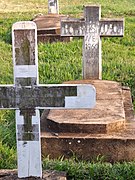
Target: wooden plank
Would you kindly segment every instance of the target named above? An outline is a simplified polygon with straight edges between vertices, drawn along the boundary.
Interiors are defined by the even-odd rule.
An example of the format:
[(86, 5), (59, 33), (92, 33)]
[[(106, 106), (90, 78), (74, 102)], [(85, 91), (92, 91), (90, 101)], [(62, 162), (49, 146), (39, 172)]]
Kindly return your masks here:
[(86, 30), (84, 38), (83, 47), (83, 75), (84, 79), (101, 79), (102, 72), (101, 51), (101, 43), (99, 31), (99, 21), (101, 14), (100, 6), (88, 6), (84, 8), (85, 17), (86, 21)]
[[(0, 88), (0, 109), (14, 109), (18, 108), (23, 109), (29, 109), (29, 110), (33, 108), (46, 109), (50, 109), (65, 108), (73, 108), (71, 103), (67, 107), (66, 103), (67, 99), (78, 99), (78, 101), (82, 101), (81, 99), (85, 97), (91, 97), (95, 98), (95, 93), (96, 95), (95, 89), (93, 86), (89, 85), (70, 85), (62, 84), (64, 85), (59, 85), (33, 86), (29, 86), (17, 87), (1, 85)], [(82, 107), (91, 108), (91, 106), (88, 101), (89, 106), (82, 103)], [(73, 107), (75, 108), (79, 108), (80, 104), (76, 103), (77, 104)], [(91, 100), (91, 104), (95, 104), (95, 99)], [(77, 91), (81, 92), (82, 90), (81, 96), (79, 92)], [(73, 98), (68, 98), (71, 97)]]
[(42, 167), (41, 152), (41, 147), (40, 132), (40, 114), (39, 110), (34, 111), (36, 112), (36, 115), (34, 116), (32, 116), (32, 124), (36, 125), (38, 126), (38, 130), (37, 132), (33, 132), (34, 134), (38, 134), (35, 136), (38, 137), (38, 141), (29, 141), (30, 148), (29, 149), (29, 158), (30, 162), (29, 167), (29, 176), (42, 177)]
[[(19, 84), (24, 86), (25, 85), (34, 85), (38, 84), (38, 62), (37, 43), (37, 28), (35, 23), (31, 21), (21, 21), (23, 22), (18, 22), (12, 25), (12, 43), (13, 55), (14, 73), (14, 84), (19, 85)], [(31, 84), (28, 84), (28, 79), (26, 78), (29, 78), (29, 83)], [(23, 84), (20, 83), (24, 82), (23, 83)], [(26, 79), (26, 84), (25, 82)]]
[[(38, 177), (42, 177), (41, 154), (40, 131), (40, 119), (39, 110), (35, 110), (35, 108), (29, 109), (30, 108), (27, 102), (28, 102), (30, 98), (24, 100), (23, 98), (24, 97), (26, 92), (28, 93), (27, 88), (25, 90), (25, 85), (30, 87), (38, 84), (38, 70), (37, 37), (37, 28), (35, 22), (18, 22), (13, 25), (12, 29), (13, 49), (14, 76), (14, 83), (15, 85), (14, 90), (14, 94), (13, 92), (14, 97), (8, 96), (7, 97), (11, 98), (11, 102), (15, 100), (14, 108), (21, 108), (20, 103), (23, 104), (24, 109), (16, 110), (16, 120), (17, 142), (18, 165), (18, 177), (22, 178), (23, 177), (28, 177), (33, 176)], [(8, 93), (10, 92), (9, 87), (6, 92)], [(10, 89), (13, 91), (13, 88)], [(7, 101), (10, 102), (10, 99)], [(27, 106), (24, 105), (27, 104)]]
[[(87, 30), (90, 34), (91, 33), (94, 31), (95, 27), (95, 25), (88, 24), (88, 22), (86, 27), (86, 25), (84, 20), (71, 19), (67, 20), (62, 20), (61, 25), (61, 36), (78, 37), (84, 37), (86, 32), (86, 30), (87, 26), (91, 27), (88, 29)], [(122, 19), (116, 19), (114, 20), (110, 19), (106, 19), (104, 20), (100, 20), (99, 25), (99, 32), (101, 37), (122, 37), (124, 34), (124, 20)]]
[(80, 20), (70, 19), (68, 20), (62, 20), (61, 23), (61, 36), (67, 36), (72, 37), (70, 36), (77, 37), (83, 37), (85, 34), (85, 22)]
[(39, 110), (36, 110), (36, 115), (34, 116), (32, 116), (32, 124), (37, 124), (38, 126), (38, 132), (35, 133), (38, 133), (38, 139), (37, 141), (21, 140), (19, 138), (21, 132), (19, 131), (18, 126), (23, 126), (24, 124), (24, 118), (21, 114), (20, 110), (16, 110), (16, 123), (17, 137), (18, 161), (18, 175), (20, 178), (32, 176), (38, 177), (42, 177), (42, 173), (41, 158), (41, 150), (40, 133), (40, 117)]
[(101, 38), (102, 37), (116, 37), (114, 36), (119, 37), (123, 37), (124, 33), (124, 20), (122, 19), (116, 19), (114, 20), (108, 19), (104, 20), (101, 20), (100, 22), (100, 26), (99, 30)]
[[(29, 177), (33, 176), (36, 177), (42, 177), (42, 167), (41, 152), (41, 145), (40, 141), (29, 141), (29, 148), (30, 146), (29, 151), (29, 158), (30, 162), (29, 167)], [(40, 118), (39, 121), (40, 123)]]
[(16, 116), (16, 130), (17, 146), (17, 157), (18, 157), (17, 159), (18, 163), (17, 161), (18, 167), (18, 177), (28, 177), (29, 171), (28, 173), (29, 169), (29, 144), (26, 140), (25, 142), (23, 141), (19, 141), (18, 138), (20, 133), (18, 127), (19, 124), (20, 126), (24, 124), (24, 121), (23, 116), (20, 115), (20, 110), (16, 110), (15, 112)]

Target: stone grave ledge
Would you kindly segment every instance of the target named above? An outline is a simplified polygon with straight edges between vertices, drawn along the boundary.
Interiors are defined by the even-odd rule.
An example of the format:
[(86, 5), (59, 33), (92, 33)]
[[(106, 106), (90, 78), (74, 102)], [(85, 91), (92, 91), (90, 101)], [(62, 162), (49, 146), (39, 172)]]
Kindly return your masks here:
[(36, 18), (33, 18), (33, 22), (35, 22), (37, 26), (37, 34), (38, 42), (50, 42), (63, 41), (68, 42), (73, 38), (69, 37), (62, 37), (60, 34), (60, 24), (61, 20), (66, 20), (70, 17), (68, 15), (56, 14), (50, 14), (44, 15), (40, 14), (34, 17)]
[(36, 177), (22, 178), (18, 178), (17, 174), (17, 170), (16, 169), (14, 170), (10, 170), (6, 169), (4, 170), (0, 170), (0, 180), (18, 180), (22, 179), (37, 180), (35, 179), (40, 180), (67, 180), (66, 176), (66, 172), (60, 172), (53, 170), (44, 170), (43, 173), (43, 177), (41, 178)]
[[(104, 134), (116, 132), (120, 130), (124, 130), (125, 128), (125, 121), (133, 118), (133, 108), (132, 104), (131, 99), (130, 89), (126, 87), (122, 87), (120, 83), (112, 81), (100, 80), (80, 80), (78, 81), (70, 81), (65, 83), (68, 83), (81, 84), (81, 83), (94, 85), (96, 89), (96, 104), (95, 108), (91, 109), (67, 110), (50, 110), (49, 114), (46, 114), (46, 110), (42, 115), (41, 122), (42, 131), (46, 129), (53, 132), (58, 133), (84, 133), (97, 134), (99, 133)], [(43, 120), (46, 119), (46, 121)]]
[(41, 136), (42, 150), (42, 154), (45, 156), (49, 155), (49, 157), (53, 158), (57, 158), (63, 155), (68, 158), (75, 154), (79, 158), (89, 160), (95, 158), (100, 155), (105, 157), (105, 160), (110, 162), (123, 161), (130, 161), (135, 159), (135, 121), (130, 89), (127, 87), (122, 87), (120, 83), (112, 81), (96, 80), (81, 80), (79, 81), (71, 81), (65, 83), (71, 83), (80, 84), (78, 83), (92, 84), (95, 86), (97, 95), (97, 104), (94, 109), (84, 110), (51, 110), (47, 112), (45, 111), (43, 112), (41, 120), (41, 127), (42, 131)]
[(77, 133), (62, 133), (58, 134), (53, 132), (45, 132), (41, 134), (42, 153), (45, 157), (49, 155), (50, 158), (58, 158), (62, 156), (66, 157), (64, 158), (71, 158), (74, 154), (77, 158), (85, 160), (91, 160), (96, 159), (99, 155), (104, 157), (105, 161), (112, 162), (132, 161), (135, 159), (135, 122), (132, 123), (134, 123), (134, 127), (131, 128), (124, 131), (116, 132), (118, 133), (104, 134), (99, 134)]
[(96, 157), (100, 155), (104, 157), (106, 162), (107, 161), (111, 162), (126, 161), (131, 161), (135, 159), (135, 120), (134, 118), (132, 125), (129, 129), (129, 127), (124, 131), (120, 131), (116, 133), (106, 134), (99, 134), (77, 133), (57, 133), (59, 134), (52, 132), (43, 132), (41, 135), (42, 149), (42, 153), (45, 157), (49, 155), (50, 158), (58, 158), (61, 156), (65, 156), (63, 157), (69, 158), (75, 155), (80, 159), (87, 160), (96, 159)]

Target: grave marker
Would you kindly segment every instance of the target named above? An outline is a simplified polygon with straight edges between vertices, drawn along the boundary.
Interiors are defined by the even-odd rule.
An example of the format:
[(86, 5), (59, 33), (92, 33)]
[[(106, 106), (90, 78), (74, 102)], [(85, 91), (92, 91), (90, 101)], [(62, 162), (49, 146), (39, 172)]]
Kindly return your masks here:
[(48, 0), (48, 13), (51, 14), (59, 14), (59, 5), (58, 0)]
[(37, 38), (37, 32), (36, 23), (28, 21), (13, 23), (12, 32), (13, 60), (14, 68), (14, 85), (0, 85), (0, 109), (16, 109), (16, 131), (17, 143), (18, 165), (18, 174), (19, 178), (33, 176), (38, 177), (42, 177), (41, 153), (40, 132), (40, 116), (39, 109), (46, 109), (69, 108), (92, 108), (95, 104), (95, 99), (96, 94), (94, 86), (88, 85), (40, 85), (38, 82), (38, 77)]
[(124, 26), (123, 19), (121, 20), (114, 20), (108, 19), (104, 20), (100, 20), (101, 14), (101, 7), (96, 5), (92, 6), (85, 6), (84, 9), (84, 20), (77, 20), (79, 19), (73, 20), (63, 20), (61, 23), (61, 36), (73, 36), (80, 37), (80, 36), (84, 37), (83, 48), (83, 78), (86, 79), (102, 79), (102, 69), (101, 48), (101, 37), (112, 37), (116, 36), (120, 37), (123, 36), (124, 30)]

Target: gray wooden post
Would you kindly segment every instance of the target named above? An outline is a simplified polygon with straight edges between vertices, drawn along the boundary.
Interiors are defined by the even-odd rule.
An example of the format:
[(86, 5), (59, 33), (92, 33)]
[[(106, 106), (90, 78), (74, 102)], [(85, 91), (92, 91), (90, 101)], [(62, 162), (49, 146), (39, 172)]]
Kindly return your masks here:
[(18, 166), (18, 174), (19, 178), (32, 176), (37, 177), (42, 177), (41, 153), (40, 134), (40, 116), (39, 109), (76, 108), (91, 108), (95, 106), (96, 100), (96, 95), (95, 88), (90, 85), (70, 85), (66, 84), (56, 85), (40, 85), (38, 82), (38, 77), (37, 38), (37, 28), (35, 23), (28, 21), (13, 23), (12, 32), (13, 60), (14, 68), (14, 85), (0, 85), (0, 109), (16, 109), (16, 130), (17, 144)]
[(48, 13), (51, 14), (59, 14), (59, 4), (58, 0), (48, 0)]
[(123, 19), (117, 19), (113, 20), (109, 19), (104, 20), (100, 20), (101, 14), (101, 7), (96, 5), (95, 6), (91, 5), (93, 6), (85, 6), (84, 9), (84, 20), (78, 20), (80, 19), (72, 20), (73, 19), (67, 20), (63, 20), (61, 23), (61, 36), (73, 36), (80, 37), (80, 36), (84, 37), (83, 46), (83, 78), (86, 79), (102, 79), (102, 69), (101, 48), (101, 37), (110, 37), (119, 36), (119, 37), (123, 36), (124, 32), (124, 26)]

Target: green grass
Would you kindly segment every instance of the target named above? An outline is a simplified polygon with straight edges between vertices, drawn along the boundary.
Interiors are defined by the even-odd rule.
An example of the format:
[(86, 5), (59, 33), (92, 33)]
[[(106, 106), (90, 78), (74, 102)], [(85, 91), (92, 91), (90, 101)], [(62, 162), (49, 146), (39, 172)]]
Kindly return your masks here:
[[(72, 16), (77, 17), (83, 16), (83, 5), (89, 3), (97, 3), (102, 5), (102, 17), (106, 18), (125, 17), (125, 34), (123, 38), (103, 38), (102, 41), (103, 79), (119, 81), (124, 85), (129, 86), (131, 89), (134, 106), (135, 108), (135, 17), (135, 0), (98, 0), (100, 1), (94, 0), (91, 1), (87, 0), (60, 0), (60, 13), (69, 14)], [(44, 44), (40, 43), (38, 46), (39, 66), (39, 77), (40, 83), (61, 83), (64, 81), (80, 79), (82, 78), (82, 39), (75, 39), (69, 43), (62, 43)], [(13, 84), (12, 50), (11, 41), (11, 27), (14, 22), (24, 20), (30, 20), (38, 13), (47, 13), (47, 1), (39, 0), (22, 1), (12, 0), (5, 0), (0, 2), (0, 84)], [(70, 179), (101, 179), (101, 174), (104, 179), (135, 179), (134, 169), (135, 163), (110, 164), (100, 162), (96, 163), (87, 162), (70, 160), (56, 160), (56, 161), (45, 159), (44, 162), (44, 168), (47, 168), (59, 170), (66, 170)], [(0, 168), (16, 168), (16, 152), (15, 129), (15, 119), (14, 112), (10, 111), (0, 111)]]
[(14, 113), (8, 110), (2, 110), (4, 111), (0, 111), (0, 169), (5, 168), (5, 169), (9, 168), (11, 168), (9, 169), (16, 168), (17, 163), (16, 152), (16, 142), (15, 125), (15, 120)]
[(43, 160), (43, 168), (49, 170), (47, 169), (59, 171), (63, 171), (67, 172), (67, 179), (72, 180), (134, 180), (135, 178), (135, 162), (129, 162), (117, 163), (113, 164), (100, 161), (100, 160), (96, 162), (83, 161), (79, 161), (74, 158), (67, 160), (68, 159), (63, 160), (63, 159), (54, 160), (47, 158)]
[(76, 79), (80, 79), (82, 76), (82, 62), (81, 58), (82, 54), (82, 41), (80, 40), (75, 40), (72, 42), (63, 44), (63, 43), (45, 44), (39, 44), (39, 75), (40, 83), (61, 83), (64, 81), (72, 80)]

